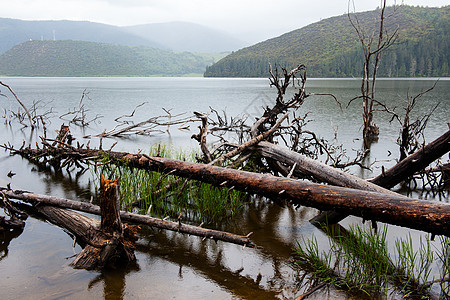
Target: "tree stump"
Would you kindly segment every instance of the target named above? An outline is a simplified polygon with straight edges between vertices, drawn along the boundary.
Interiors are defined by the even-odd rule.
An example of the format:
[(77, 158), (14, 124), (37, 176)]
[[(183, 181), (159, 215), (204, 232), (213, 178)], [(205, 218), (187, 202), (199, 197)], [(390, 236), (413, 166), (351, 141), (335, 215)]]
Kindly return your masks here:
[(50, 206), (38, 206), (35, 208), (51, 222), (68, 230), (76, 236), (77, 241), (81, 246), (86, 245), (71, 264), (74, 268), (85, 269), (99, 269), (109, 266), (115, 266), (119, 264), (124, 264), (137, 261), (134, 252), (134, 242), (138, 239), (135, 235), (139, 227), (131, 225), (123, 225), (120, 219), (119, 210), (119, 204), (117, 180), (106, 180), (102, 173), (100, 190), (101, 218), (100, 222), (84, 215), (68, 210)]

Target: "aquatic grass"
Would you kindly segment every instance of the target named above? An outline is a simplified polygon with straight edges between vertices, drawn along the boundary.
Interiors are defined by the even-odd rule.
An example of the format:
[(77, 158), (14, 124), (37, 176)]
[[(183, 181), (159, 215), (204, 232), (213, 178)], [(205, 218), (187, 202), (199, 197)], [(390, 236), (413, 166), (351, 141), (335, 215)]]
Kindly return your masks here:
[(320, 252), (317, 240), (313, 235), (312, 239), (307, 240), (303, 239), (302, 241), (303, 247), (297, 240), (297, 247), (296, 251), (297, 259), (297, 263), (301, 265), (305, 268), (311, 273), (315, 279), (319, 279), (323, 282), (330, 284), (340, 285), (340, 279), (335, 272), (334, 268), (331, 267), (332, 261), (332, 254), (324, 251)]
[(398, 276), (401, 282), (403, 282), (403, 289), (399, 292), (409, 295), (415, 291), (422, 293), (427, 293), (431, 287), (428, 283), (431, 272), (431, 265), (434, 259), (434, 253), (431, 249), (431, 244), (428, 239), (424, 242), (420, 236), (420, 245), (418, 250), (414, 251), (412, 239), (409, 234), (408, 237), (404, 239), (400, 238), (395, 241), (395, 244), (397, 252), (397, 256), (396, 265), (399, 271), (396, 275)]
[[(200, 182), (181, 178), (168, 174), (131, 168), (125, 165), (114, 165), (106, 163), (96, 170), (97, 179), (102, 172), (109, 178), (119, 178), (119, 189), (122, 208), (130, 211), (135, 207), (139, 207), (139, 212), (145, 214), (150, 210), (151, 214), (162, 218), (168, 216), (175, 218), (181, 215), (183, 220), (195, 223), (205, 222), (214, 223), (230, 219), (242, 210), (244, 201), (248, 196), (244, 193), (224, 188), (219, 188)], [(194, 161), (196, 152), (176, 150), (164, 145), (151, 146), (149, 156), (174, 157), (180, 160)]]
[(440, 272), (440, 277), (439, 282), (441, 291), (440, 298), (445, 299), (450, 299), (450, 237), (440, 237), (441, 246), (438, 250), (436, 255), (437, 255), (439, 261), (442, 266)]
[(318, 279), (327, 284), (331, 284), (337, 287), (352, 291), (359, 291), (368, 295), (381, 294), (387, 295), (389, 290), (396, 291), (406, 297), (411, 296), (426, 297), (430, 294), (432, 285), (439, 282), (441, 286), (441, 294), (448, 295), (449, 287), (448, 279), (449, 273), (448, 259), (449, 250), (448, 238), (443, 238), (437, 252), (442, 266), (441, 279), (437, 280), (430, 279), (435, 255), (429, 239), (420, 239), (418, 250), (414, 247), (411, 236), (396, 240), (394, 254), (397, 260), (393, 261), (387, 247), (387, 225), (377, 232), (366, 230), (358, 226), (350, 226), (349, 231), (337, 225), (323, 227), (329, 238), (329, 250), (320, 252), (317, 240), (314, 236), (307, 240), (303, 238), (301, 243), (297, 242), (296, 254), (297, 264), (312, 274), (313, 279)]

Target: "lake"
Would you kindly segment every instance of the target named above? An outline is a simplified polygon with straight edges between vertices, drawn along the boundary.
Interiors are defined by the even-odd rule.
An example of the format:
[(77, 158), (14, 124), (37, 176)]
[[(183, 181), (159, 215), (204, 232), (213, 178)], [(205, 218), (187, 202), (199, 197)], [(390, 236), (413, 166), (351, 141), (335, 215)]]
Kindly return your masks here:
[[(137, 249), (138, 268), (121, 270), (89, 271), (72, 269), (69, 264), (81, 247), (73, 246), (73, 239), (59, 228), (36, 218), (28, 218), (23, 234), (17, 237), (4, 236), (0, 248), (0, 287), (3, 299), (122, 299), (291, 299), (302, 294), (304, 287), (299, 279), (304, 272), (292, 267), (292, 254), (298, 240), (315, 235), (323, 245), (327, 240), (324, 234), (307, 221), (319, 212), (312, 208), (283, 208), (265, 199), (256, 199), (247, 204), (241, 217), (221, 226), (222, 230), (244, 235), (253, 231), (252, 240), (258, 245), (254, 250), (220, 242), (204, 241), (199, 238), (143, 227)], [(99, 145), (99, 138), (86, 139), (82, 136), (98, 134), (115, 126), (114, 118), (131, 113), (135, 107), (145, 102), (134, 114), (133, 121), (142, 121), (154, 116), (165, 115), (164, 107), (174, 115), (182, 113), (192, 117), (194, 111), (208, 113), (211, 107), (220, 112), (225, 111), (228, 117), (247, 115), (250, 123), (263, 113), (262, 107), (272, 105), (276, 95), (275, 89), (269, 87), (269, 79), (173, 78), (0, 78), (2, 82), (8, 84), (29, 108), (36, 102), (41, 113), (48, 112), (51, 117), (47, 125), (47, 136), (56, 136), (55, 132), (65, 120), (58, 117), (78, 106), (84, 90), (90, 98), (84, 100), (88, 119), (99, 118), (84, 129), (71, 125), (71, 132), (81, 144), (90, 141), (91, 147)], [(299, 114), (307, 113), (312, 122), (307, 126), (320, 136), (332, 140), (337, 129), (336, 143), (342, 143), (350, 157), (362, 147), (361, 108), (357, 100), (348, 107), (349, 100), (359, 95), (360, 81), (356, 79), (308, 79), (306, 86), (308, 93), (333, 93), (342, 104), (342, 110), (330, 96), (310, 96), (299, 110)], [(87, 200), (94, 189), (91, 174), (86, 174), (80, 178), (71, 177), (40, 168), (17, 156), (0, 151), (0, 187), (10, 183), (12, 188), (20, 189), (77, 200)], [(400, 153), (395, 143), (401, 129), (397, 121), (390, 122), (390, 116), (380, 112), (375, 114), (375, 121), (380, 127), (380, 139), (372, 145), (368, 163), (374, 162), (371, 172), (357, 168), (349, 169), (357, 176), (368, 178), (378, 175), (382, 166), (393, 166)], [(434, 89), (420, 98), (414, 116), (421, 116), (440, 103), (430, 120), (425, 133), (425, 142), (430, 142), (448, 130), (450, 118), (450, 77), (438, 80)], [(117, 141), (114, 151), (148, 151), (153, 144), (161, 143), (170, 144), (177, 148), (199, 149), (198, 143), (189, 137), (198, 131), (197, 124), (190, 125), (190, 132), (182, 131), (173, 126), (169, 133), (156, 133), (149, 136), (133, 136), (121, 139), (104, 139), (102, 148), (106, 149)], [(425, 78), (421, 79), (381, 79), (377, 81), (377, 97), (391, 107), (396, 106), (399, 113), (403, 113), (406, 99), (431, 87), (437, 79)], [(17, 102), (1, 85), (0, 92), (9, 96), (0, 98), (2, 113), (0, 137), (3, 144), (9, 142), (19, 148), (23, 141), (32, 145), (43, 135), (41, 130), (32, 131), (14, 122), (12, 126), (4, 125), (5, 115), (9, 109), (17, 111)], [(307, 299), (358, 299), (349, 293), (325, 288)], [(388, 234), (390, 240), (411, 233), (415, 241), (428, 234), (389, 225)], [(449, 201), (447, 193), (435, 199), (431, 193), (414, 192), (411, 197)], [(340, 223), (345, 227), (351, 224), (362, 224), (361, 218), (349, 217)], [(6, 177), (10, 170), (17, 174), (11, 178)]]

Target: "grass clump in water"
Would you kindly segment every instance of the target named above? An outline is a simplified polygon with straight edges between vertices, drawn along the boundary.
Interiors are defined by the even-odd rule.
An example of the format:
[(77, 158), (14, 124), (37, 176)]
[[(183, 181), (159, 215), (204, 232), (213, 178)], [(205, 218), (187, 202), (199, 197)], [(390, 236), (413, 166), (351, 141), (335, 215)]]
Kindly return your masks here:
[[(217, 188), (208, 184), (188, 180), (168, 174), (131, 168), (126, 166), (120, 166), (105, 164), (98, 173), (97, 177), (102, 172), (109, 178), (119, 178), (119, 188), (122, 208), (129, 211), (137, 207), (143, 215), (148, 212), (157, 217), (164, 217), (168, 216), (176, 218), (181, 214), (182, 219), (194, 223), (198, 222), (215, 223), (229, 219), (241, 211), (243, 207), (242, 201), (247, 198), (247, 194), (225, 188)], [(195, 152), (174, 151), (174, 149), (162, 145), (151, 149), (149, 156), (158, 155), (162, 157), (175, 158), (180, 160), (195, 161)]]
[[(338, 225), (324, 228), (329, 238), (329, 250), (320, 252), (316, 237), (297, 243), (296, 253), (297, 263), (311, 273), (313, 278), (327, 284), (351, 291), (362, 292), (368, 295), (387, 295), (389, 291), (400, 294), (406, 297), (429, 298), (433, 284), (440, 285), (440, 297), (445, 300), (449, 293), (449, 270), (450, 238), (441, 238), (441, 242), (436, 248), (436, 252), (433, 251), (430, 239), (420, 240), (420, 247), (415, 251), (411, 236), (404, 239), (397, 239), (395, 243), (394, 261), (388, 250), (386, 239), (387, 233), (387, 225), (378, 234), (370, 230), (365, 230), (357, 226), (351, 226), (348, 231)], [(437, 280), (431, 277), (432, 266), (440, 265), (441, 271)], [(436, 265), (435, 255), (440, 259)]]

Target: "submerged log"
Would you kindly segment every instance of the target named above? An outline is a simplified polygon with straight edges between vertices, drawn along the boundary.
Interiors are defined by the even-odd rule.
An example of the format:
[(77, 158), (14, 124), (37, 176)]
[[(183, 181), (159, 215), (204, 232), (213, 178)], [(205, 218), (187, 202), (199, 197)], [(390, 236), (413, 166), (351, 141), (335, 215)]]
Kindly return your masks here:
[[(221, 231), (214, 230), (167, 220), (163, 220), (143, 215), (120, 211), (121, 220), (150, 226), (152, 227), (174, 231), (181, 233), (189, 234), (210, 239), (223, 241), (240, 245), (251, 247), (255, 247), (255, 245), (249, 238), (250, 234), (246, 236), (243, 236)], [(99, 206), (84, 202), (70, 200), (53, 196), (41, 195), (19, 190), (7, 190), (3, 188), (0, 188), (8, 197), (30, 203), (39, 203), (86, 212), (97, 215), (101, 214)]]

